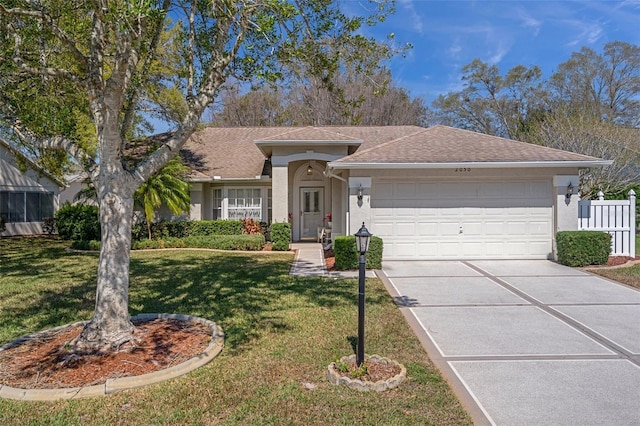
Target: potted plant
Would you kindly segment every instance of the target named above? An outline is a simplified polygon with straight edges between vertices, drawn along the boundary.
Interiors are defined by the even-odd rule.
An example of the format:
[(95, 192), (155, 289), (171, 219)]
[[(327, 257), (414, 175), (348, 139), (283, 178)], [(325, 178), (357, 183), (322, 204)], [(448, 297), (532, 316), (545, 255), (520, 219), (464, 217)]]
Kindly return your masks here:
[(328, 228), (332, 228), (332, 217), (331, 213), (327, 213), (324, 218), (323, 221), (325, 223), (325, 227)]

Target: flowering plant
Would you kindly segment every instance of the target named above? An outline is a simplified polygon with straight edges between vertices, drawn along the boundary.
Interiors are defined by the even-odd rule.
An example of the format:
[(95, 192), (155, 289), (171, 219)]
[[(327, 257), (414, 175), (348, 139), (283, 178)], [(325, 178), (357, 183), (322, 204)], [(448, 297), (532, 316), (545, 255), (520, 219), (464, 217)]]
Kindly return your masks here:
[(332, 216), (331, 213), (327, 213), (329, 214), (326, 214), (323, 220), (324, 221), (330, 221), (332, 220)]

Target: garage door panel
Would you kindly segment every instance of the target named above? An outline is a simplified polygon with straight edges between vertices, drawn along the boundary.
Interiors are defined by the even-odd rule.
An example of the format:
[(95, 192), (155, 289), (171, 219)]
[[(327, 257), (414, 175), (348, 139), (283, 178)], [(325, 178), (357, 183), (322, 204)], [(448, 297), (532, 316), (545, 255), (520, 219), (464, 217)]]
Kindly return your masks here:
[(523, 236), (527, 235), (528, 229), (527, 230), (528, 227), (526, 222), (518, 222), (510, 221), (508, 222), (507, 223), (507, 227), (506, 231), (508, 235), (515, 236)]
[(490, 237), (493, 236), (502, 235), (504, 232), (505, 221), (498, 221), (486, 220), (484, 225), (484, 234)]
[(483, 242), (468, 242), (462, 245), (463, 251), (463, 256), (472, 258), (475, 257), (481, 257), (483, 254)]
[(425, 257), (432, 257), (437, 256), (438, 252), (438, 244), (434, 242), (428, 242), (420, 241), (417, 245), (417, 252), (418, 256)]
[(395, 199), (403, 199), (401, 198), (415, 199), (416, 193), (416, 187), (415, 183), (398, 183), (394, 189), (394, 195), (393, 193)]
[(551, 250), (553, 194), (551, 180), (543, 180), (531, 182), (421, 182), (381, 181), (374, 179), (372, 193), (372, 232), (384, 239), (384, 259), (443, 258), (546, 258)]
[(396, 253), (399, 257), (404, 257), (415, 256), (416, 247), (416, 243), (412, 241), (405, 241), (403, 242), (399, 242), (393, 245)]
[(404, 222), (398, 221), (395, 226), (394, 230), (396, 235), (401, 237), (406, 236), (410, 237), (415, 235), (416, 231), (415, 222)]
[(437, 222), (419, 222), (417, 226), (417, 235), (422, 236), (432, 236), (437, 234), (438, 230), (438, 226), (439, 226)]
[(543, 222), (537, 221), (539, 222), (529, 222), (529, 234), (533, 236), (544, 236), (546, 237), (549, 233), (549, 231), (548, 222)]
[(483, 235), (484, 231), (484, 227), (482, 222), (471, 222), (465, 221), (463, 225), (462, 224), (462, 229), (463, 233), (467, 236), (478, 236)]
[(375, 187), (375, 200), (392, 200), (394, 191), (393, 190), (393, 183), (377, 183)]
[(438, 229), (437, 235), (447, 235), (445, 236), (458, 235), (460, 232), (460, 223), (461, 222), (458, 221), (454, 222), (440, 222)]

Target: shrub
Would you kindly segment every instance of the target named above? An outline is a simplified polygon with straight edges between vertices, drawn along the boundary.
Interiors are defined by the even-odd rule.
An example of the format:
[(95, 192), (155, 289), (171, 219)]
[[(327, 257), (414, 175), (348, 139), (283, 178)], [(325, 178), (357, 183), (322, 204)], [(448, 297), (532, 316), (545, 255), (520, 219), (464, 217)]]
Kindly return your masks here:
[[(243, 222), (239, 220), (206, 220), (204, 221), (163, 221), (152, 223), (151, 228), (152, 239), (164, 240), (170, 238), (183, 238), (191, 236), (233, 235), (243, 235)], [(132, 230), (132, 239), (137, 240), (148, 239), (148, 235), (145, 222), (135, 224)]]
[(242, 234), (243, 233), (244, 234), (251, 235), (262, 234), (262, 228), (259, 222), (254, 221), (254, 219), (250, 218), (246, 218), (242, 220), (243, 228)]
[(4, 232), (6, 228), (5, 226), (6, 220), (5, 218), (0, 216), (0, 232)]
[(276, 251), (285, 251), (289, 250), (289, 246), (291, 239), (291, 224), (287, 222), (281, 223), (273, 223), (270, 228), (270, 234), (272, 245), (272, 249)]
[(55, 218), (53, 217), (47, 217), (43, 218), (43, 224), (42, 228), (44, 233), (51, 235), (56, 231), (56, 225)]
[[(342, 270), (358, 269), (359, 265), (359, 254), (356, 249), (356, 243), (355, 236), (336, 236), (334, 240), (335, 269)], [(381, 269), (382, 263), (383, 242), (380, 237), (372, 236), (366, 258), (366, 269)]]
[(556, 234), (556, 239), (558, 256), (558, 260), (561, 264), (574, 267), (579, 267), (589, 265), (597, 265), (606, 264), (611, 251), (611, 235), (605, 232), (593, 231), (561, 231)]
[(132, 248), (137, 250), (146, 249), (179, 248), (203, 248), (225, 250), (234, 250), (257, 251), (261, 250), (265, 243), (264, 236), (260, 235), (216, 235), (212, 236), (193, 236), (181, 238), (176, 238), (170, 237), (165, 239), (143, 240), (133, 242)]
[(202, 236), (225, 235), (243, 235), (243, 223), (239, 220), (212, 220), (210, 221), (197, 221), (189, 222), (191, 225), (189, 231), (188, 236)]
[(73, 205), (67, 202), (55, 214), (56, 225), (60, 237), (66, 240), (81, 241), (100, 240), (101, 235), (98, 211), (98, 207), (86, 205), (78, 204)]

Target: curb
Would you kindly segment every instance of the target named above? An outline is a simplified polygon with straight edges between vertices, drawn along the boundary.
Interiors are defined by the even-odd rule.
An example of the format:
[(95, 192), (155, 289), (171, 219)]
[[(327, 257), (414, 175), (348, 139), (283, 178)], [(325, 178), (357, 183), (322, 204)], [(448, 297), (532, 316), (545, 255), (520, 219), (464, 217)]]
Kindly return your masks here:
[[(200, 354), (184, 362), (169, 368), (137, 376), (124, 377), (115, 379), (109, 379), (103, 384), (83, 387), (48, 389), (23, 389), (0, 385), (0, 398), (28, 401), (51, 401), (65, 399), (75, 399), (102, 396), (124, 390), (137, 388), (166, 381), (186, 374), (212, 361), (222, 350), (224, 346), (224, 334), (221, 328), (214, 322), (201, 318), (188, 315), (176, 314), (140, 314), (131, 318), (131, 320), (173, 319), (198, 323), (208, 326), (212, 333), (211, 341), (207, 348)], [(3, 346), (0, 350), (19, 344), (40, 333), (36, 333), (21, 337)], [(88, 323), (84, 321), (53, 328), (45, 331), (57, 330)]]

